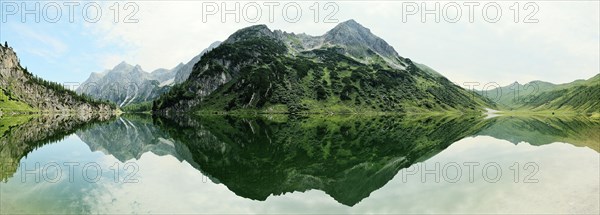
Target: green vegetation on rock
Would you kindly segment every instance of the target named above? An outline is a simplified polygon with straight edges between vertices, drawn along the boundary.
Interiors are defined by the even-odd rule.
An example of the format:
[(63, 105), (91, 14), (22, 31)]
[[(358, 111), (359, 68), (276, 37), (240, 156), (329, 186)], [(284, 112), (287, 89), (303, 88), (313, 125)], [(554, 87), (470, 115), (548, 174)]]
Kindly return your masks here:
[[(187, 81), (173, 87), (170, 92), (155, 100), (153, 107), (154, 112), (200, 112), (204, 113), (241, 112), (274, 113), (362, 113), (377, 112), (400, 113), (445, 112), (479, 112), (485, 107), (494, 107), (493, 103), (479, 95), (468, 91), (452, 83), (447, 79), (430, 69), (424, 70), (409, 59), (398, 56), (392, 48), (365, 28), (355, 23), (342, 23), (322, 37), (326, 42), (316, 47), (303, 47), (314, 43), (298, 44), (302, 40), (310, 40), (309, 36), (302, 36), (272, 31), (261, 25), (242, 29), (235, 33), (218, 47), (207, 53), (195, 67)], [(383, 44), (363, 44), (369, 40), (378, 41)], [(312, 42), (322, 41), (315, 37)]]
[[(0, 89), (0, 113), (7, 112), (35, 112), (39, 111), (13, 97), (11, 91), (7, 89), (6, 92), (4, 89)], [(1, 113), (0, 116), (2, 115)]]
[(110, 112), (116, 108), (115, 104), (105, 101), (98, 101), (84, 95), (80, 95), (66, 88), (62, 85), (57, 83), (45, 80), (34, 75), (25, 68), (21, 66), (18, 57), (11, 47), (0, 46), (0, 113), (4, 114), (11, 113), (25, 113), (38, 112), (53, 113), (58, 112), (65, 113), (76, 112), (80, 113), (103, 112)]
[(586, 80), (579, 80), (569, 83), (557, 85), (540, 81), (534, 81), (524, 85), (516, 83), (502, 88), (482, 92), (482, 95), (486, 96), (491, 100), (495, 101), (502, 110), (510, 110), (518, 112), (546, 112), (552, 114), (564, 113), (585, 114), (592, 115), (595, 113), (600, 113), (600, 74)]

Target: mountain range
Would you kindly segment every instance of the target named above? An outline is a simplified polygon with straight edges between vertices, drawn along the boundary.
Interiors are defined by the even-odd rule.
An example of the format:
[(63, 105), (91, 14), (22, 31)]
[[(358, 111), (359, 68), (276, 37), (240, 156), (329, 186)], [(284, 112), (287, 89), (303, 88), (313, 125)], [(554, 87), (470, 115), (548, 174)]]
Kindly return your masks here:
[(523, 85), (516, 82), (507, 86), (481, 92), (481, 95), (485, 96), (499, 105), (503, 109), (540, 111), (542, 110), (566, 111), (584, 113), (600, 112), (600, 73), (593, 77), (586, 80), (577, 80), (569, 83), (561, 84), (556, 84), (540, 81), (533, 81)]
[(186, 63), (181, 63), (171, 69), (158, 69), (148, 73), (138, 65), (133, 65), (123, 62), (102, 73), (93, 73), (75, 92), (65, 89), (62, 85), (44, 80), (32, 74), (21, 66), (15, 52), (8, 45), (0, 46), (0, 113), (63, 112), (109, 112), (119, 107), (124, 111), (142, 112), (151, 110), (155, 113), (166, 115), (174, 113), (231, 113), (242, 112), (265, 113), (370, 113), (481, 112), (486, 108), (505, 110), (546, 111), (559, 111), (585, 114), (600, 117), (600, 74), (586, 80), (579, 80), (564, 84), (555, 84), (539, 81), (522, 84), (516, 82), (511, 85), (477, 93), (471, 92), (454, 84), (434, 69), (401, 56), (388, 43), (354, 20), (349, 20), (339, 24), (321, 36), (290, 33), (279, 30), (271, 30), (265, 25), (255, 25), (238, 30), (222, 42), (215, 42)]
[[(163, 91), (169, 90), (161, 87), (166, 81), (174, 77), (170, 71), (158, 70), (152, 73), (145, 72), (139, 65), (133, 66), (124, 62), (122, 62), (110, 70), (103, 73), (92, 73), (88, 79), (75, 91), (82, 93), (98, 99), (103, 99), (111, 101), (115, 103), (120, 107), (124, 106), (130, 103), (142, 102), (154, 99)], [(159, 80), (163, 80), (162, 84)]]
[(79, 93), (88, 95), (92, 98), (111, 101), (115, 103), (120, 107), (152, 101), (169, 90), (172, 85), (185, 81), (191, 72), (193, 67), (205, 53), (211, 50), (221, 43), (218, 41), (213, 43), (199, 54), (193, 58), (186, 64), (181, 63), (171, 69), (157, 69), (151, 72), (146, 72), (138, 65), (131, 65), (125, 62), (122, 62), (111, 69), (100, 73), (92, 73), (88, 79), (76, 90)]
[(486, 107), (494, 107), (493, 103), (484, 97), (470, 92), (454, 84), (444, 77), (426, 66), (414, 63), (410, 59), (399, 56), (393, 47), (354, 20), (349, 20), (339, 24), (322, 36), (289, 33), (278, 30), (272, 31), (264, 25), (256, 25), (238, 30), (216, 48), (205, 54), (195, 66), (188, 79), (154, 101), (153, 108), (155, 112), (163, 113), (186, 112), (225, 112), (248, 111), (272, 113), (290, 113), (309, 112), (313, 113), (390, 112), (459, 111), (457, 112), (479, 111)]

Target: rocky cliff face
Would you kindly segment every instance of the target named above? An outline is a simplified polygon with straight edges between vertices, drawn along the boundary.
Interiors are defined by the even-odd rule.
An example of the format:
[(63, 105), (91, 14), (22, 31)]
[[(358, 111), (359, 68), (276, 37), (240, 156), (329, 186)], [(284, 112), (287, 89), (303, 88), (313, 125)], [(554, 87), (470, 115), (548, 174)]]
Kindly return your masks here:
[(7, 95), (12, 100), (19, 101), (27, 104), (38, 111), (47, 112), (71, 112), (76, 112), (82, 114), (88, 114), (94, 112), (103, 112), (107, 113), (112, 112), (113, 109), (110, 104), (95, 101), (79, 95), (72, 91), (65, 89), (62, 85), (46, 81), (33, 75), (27, 71), (27, 69), (22, 67), (16, 54), (12, 48), (0, 45), (0, 87)]
[(338, 25), (326, 33), (323, 37), (324, 44), (335, 45), (343, 47), (347, 54), (356, 58), (362, 62), (368, 62), (372, 60), (373, 52), (379, 56), (386, 60), (386, 62), (398, 68), (406, 68), (407, 63), (395, 50), (395, 49), (382, 39), (370, 32), (370, 29), (366, 28), (353, 20), (349, 20)]
[(362, 63), (373, 63), (375, 55), (384, 59), (389, 64), (399, 69), (406, 69), (407, 63), (403, 57), (399, 56), (395, 49), (384, 40), (372, 33), (371, 30), (363, 26), (352, 19), (341, 23), (323, 35), (317, 36), (313, 36), (302, 33), (300, 34), (289, 33), (278, 30), (271, 31), (266, 25), (258, 25), (245, 28), (238, 31), (230, 36), (224, 43), (234, 43), (252, 37), (266, 37), (281, 41), (288, 47), (288, 51), (294, 54), (301, 54), (301, 52), (330, 47), (339, 47), (342, 53)]
[(216, 41), (198, 55), (185, 64), (181, 63), (171, 69), (158, 69), (151, 72), (146, 72), (138, 65), (131, 65), (125, 62), (120, 63), (113, 68), (102, 73), (92, 73), (88, 79), (77, 89), (77, 93), (83, 93), (97, 99), (108, 100), (117, 104), (119, 107), (151, 101), (168, 91), (175, 84), (184, 82), (190, 75), (195, 64), (199, 62), (202, 56), (207, 52), (218, 46), (222, 42)]
[(116, 104), (121, 107), (131, 104), (139, 103), (153, 100), (164, 92), (168, 91), (169, 87), (168, 81), (173, 79), (175, 73), (171, 70), (159, 69), (151, 73), (146, 72), (138, 65), (134, 66), (122, 61), (112, 69), (101, 73), (92, 73), (90, 76), (76, 91), (90, 96), (97, 99), (108, 100)]

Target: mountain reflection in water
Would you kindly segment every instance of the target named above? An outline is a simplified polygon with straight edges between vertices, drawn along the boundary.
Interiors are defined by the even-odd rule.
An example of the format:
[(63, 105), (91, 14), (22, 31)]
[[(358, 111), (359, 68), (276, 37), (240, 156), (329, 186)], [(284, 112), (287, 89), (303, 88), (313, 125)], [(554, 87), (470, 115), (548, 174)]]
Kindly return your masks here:
[(212, 116), (182, 116), (170, 118), (153, 117), (148, 115), (124, 115), (112, 120), (105, 119), (88, 122), (72, 118), (48, 117), (0, 117), (0, 154), (3, 158), (1, 175), (4, 182), (9, 181), (17, 170), (20, 161), (34, 150), (54, 142), (74, 133), (92, 150), (111, 155), (121, 162), (138, 160), (145, 154), (150, 152), (159, 156), (171, 156), (182, 162), (186, 162), (214, 183), (222, 184), (238, 196), (263, 202), (270, 197), (298, 191), (321, 190), (343, 205), (354, 206), (388, 183), (402, 170), (416, 163), (426, 161), (462, 138), (477, 136), (489, 136), (515, 143), (526, 142), (533, 145), (540, 145), (561, 142), (590, 148), (598, 152), (600, 123), (583, 118), (534, 118), (498, 117), (490, 119), (474, 116), (324, 116), (318, 115), (302, 116), (266, 115), (258, 117)]

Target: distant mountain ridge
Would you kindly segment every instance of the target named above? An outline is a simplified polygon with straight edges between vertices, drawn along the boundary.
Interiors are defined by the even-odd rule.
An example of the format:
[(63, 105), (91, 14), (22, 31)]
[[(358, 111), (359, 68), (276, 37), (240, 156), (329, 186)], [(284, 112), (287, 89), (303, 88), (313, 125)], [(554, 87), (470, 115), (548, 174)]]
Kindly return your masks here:
[(271, 31), (266, 25), (255, 25), (238, 30), (230, 36), (219, 46), (206, 54), (196, 65), (188, 80), (172, 88), (170, 92), (162, 96), (154, 102), (153, 109), (159, 112), (218, 111), (231, 111), (252, 110), (262, 112), (391, 112), (454, 111), (479, 111), (485, 106), (494, 106), (491, 102), (454, 84), (433, 70), (423, 71), (423, 65), (415, 65), (410, 59), (399, 56), (393, 47), (354, 20), (349, 20), (339, 24), (322, 36), (288, 33), (277, 30)]
[(500, 105), (504, 108), (513, 108), (518, 107), (521, 102), (526, 96), (543, 92), (555, 89), (559, 86), (552, 83), (540, 81), (532, 81), (525, 84), (521, 84), (517, 82), (512, 83), (509, 85), (486, 91), (480, 92), (480, 94), (489, 98)]
[(207, 51), (211, 50), (219, 45), (219, 41), (213, 43), (199, 54), (193, 58), (186, 64), (181, 63), (171, 69), (166, 69), (162, 68), (149, 72), (144, 71), (139, 65), (131, 65), (123, 61), (111, 69), (100, 73), (92, 72), (89, 77), (77, 90), (78, 93), (82, 93), (98, 99), (103, 99), (111, 101), (115, 103), (120, 107), (152, 101), (169, 90), (171, 86), (182, 82), (186, 80), (191, 72), (193, 67)]
[(369, 29), (364, 27), (352, 19), (339, 24), (321, 36), (312, 36), (303, 33), (299, 34), (282, 32), (281, 30), (276, 30), (272, 31), (265, 25), (257, 25), (244, 28), (237, 31), (225, 40), (224, 43), (231, 44), (250, 37), (266, 37), (282, 41), (288, 46), (290, 52), (298, 55), (299, 52), (331, 47), (341, 47), (345, 54), (362, 63), (370, 63), (374, 53), (381, 57), (394, 66), (399, 66), (399, 68), (404, 69), (406, 65), (403, 58), (399, 56), (395, 49), (382, 39), (372, 33)]
[(541, 81), (533, 81), (523, 85), (516, 82), (508, 86), (481, 92), (481, 95), (485, 96), (499, 104), (503, 109), (528, 109), (533, 111), (542, 110), (565, 110), (583, 113), (600, 112), (600, 74), (599, 74), (587, 80), (576, 80), (572, 82), (563, 84), (557, 84)]
[(130, 104), (151, 101), (168, 90), (168, 84), (163, 84), (176, 76), (171, 70), (161, 69), (156, 70), (151, 73), (146, 72), (138, 65), (134, 66), (122, 61), (112, 69), (101, 73), (92, 73), (88, 79), (80, 85), (76, 92), (86, 94), (98, 99), (102, 99), (111, 101), (115, 103), (120, 107)]

